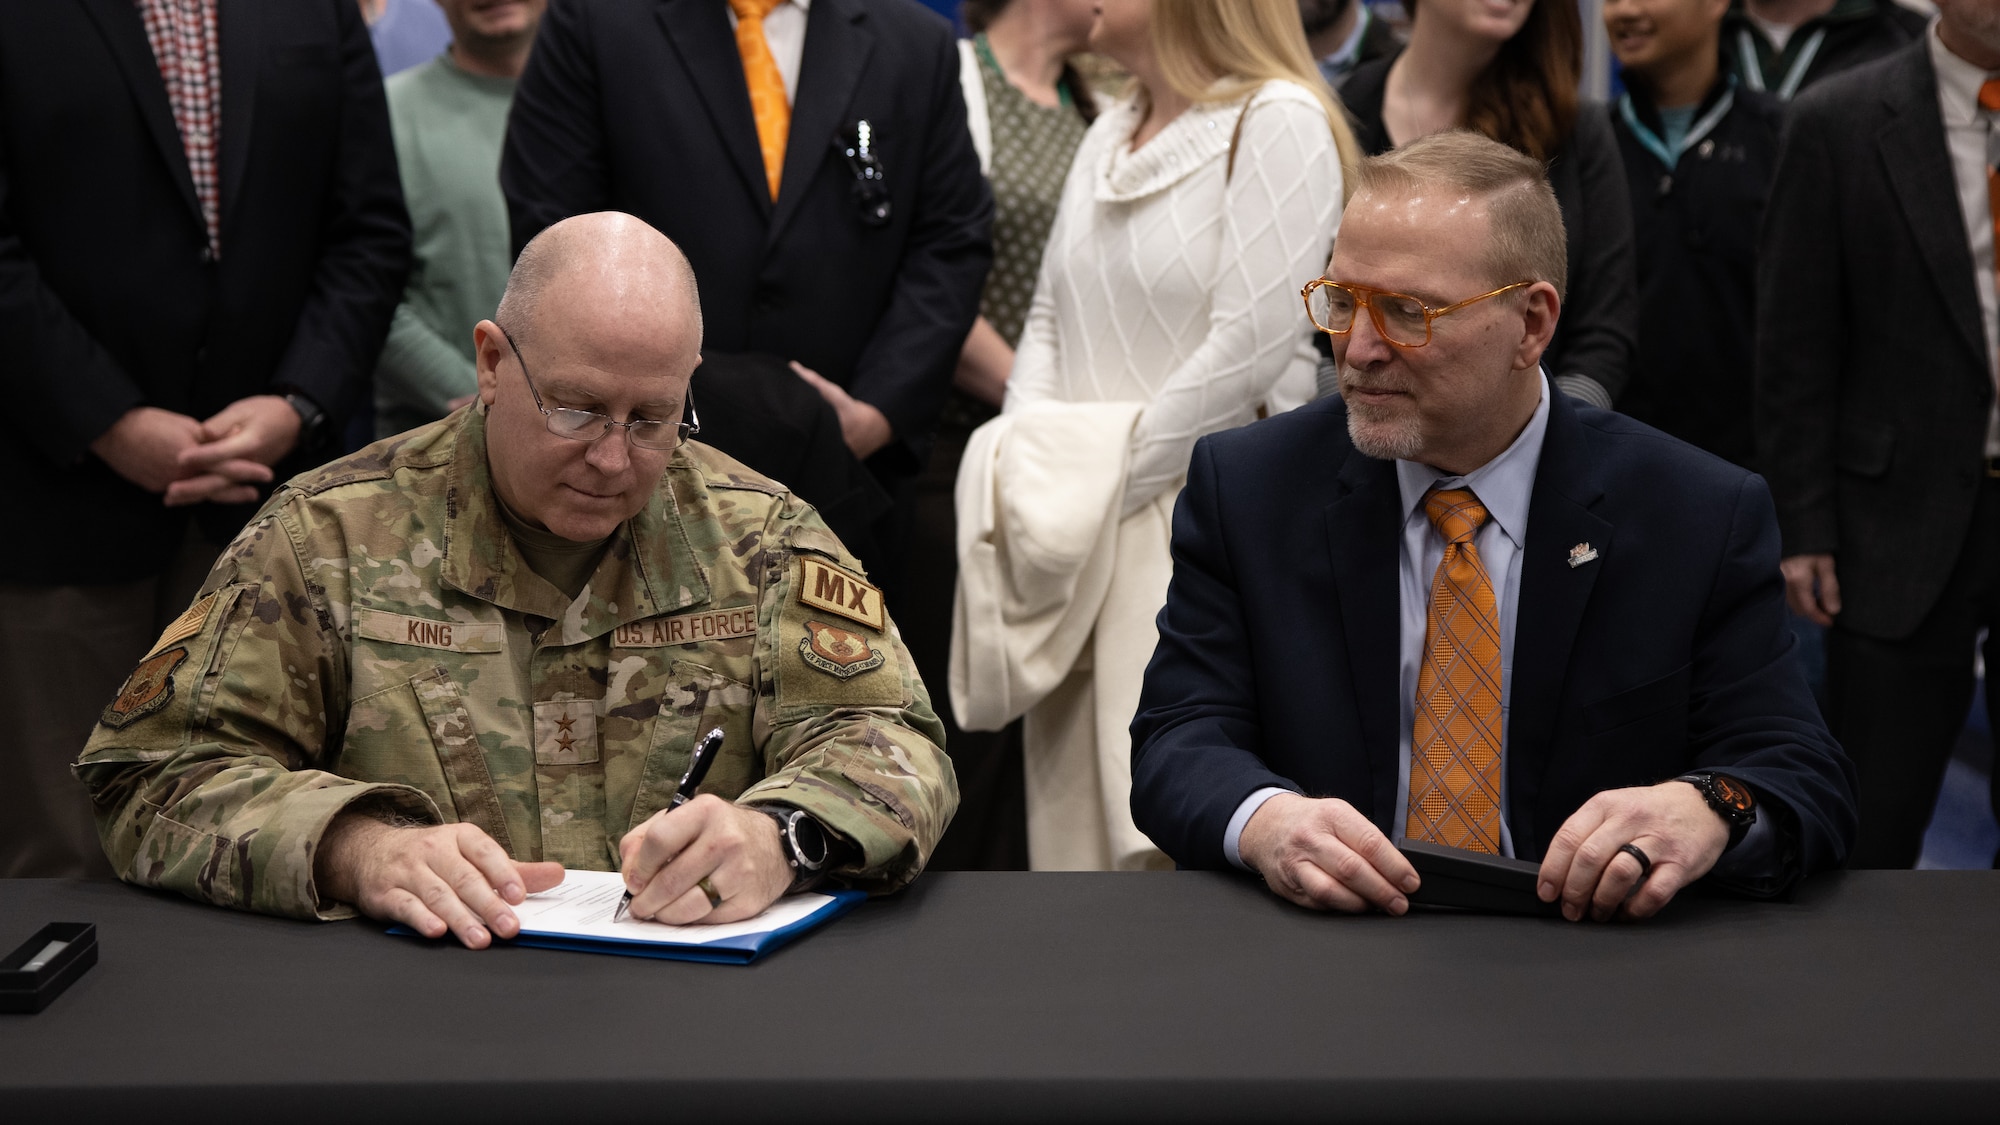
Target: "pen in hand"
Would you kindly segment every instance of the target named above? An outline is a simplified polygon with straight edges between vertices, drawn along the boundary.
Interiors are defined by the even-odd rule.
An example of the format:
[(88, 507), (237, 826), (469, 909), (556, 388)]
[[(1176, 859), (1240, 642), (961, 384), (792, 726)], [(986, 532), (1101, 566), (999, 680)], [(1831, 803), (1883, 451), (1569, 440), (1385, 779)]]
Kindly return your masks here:
[[(724, 740), (723, 730), (719, 727), (708, 732), (695, 747), (688, 767), (667, 807), (667, 812), (679, 807), (694, 796)], [(623, 921), (627, 916), (633, 895), (629, 888), (623, 894), (614, 912), (613, 922)]]

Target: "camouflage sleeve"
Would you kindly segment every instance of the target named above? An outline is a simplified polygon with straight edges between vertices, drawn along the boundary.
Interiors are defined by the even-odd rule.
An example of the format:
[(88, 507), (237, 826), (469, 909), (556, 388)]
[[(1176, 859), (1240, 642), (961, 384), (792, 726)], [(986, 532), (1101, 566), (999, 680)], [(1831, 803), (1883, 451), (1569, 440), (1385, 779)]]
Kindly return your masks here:
[[(224, 552), (191, 609), (166, 630), (103, 713), (75, 769), (92, 794), (101, 839), (114, 868), (130, 883), (175, 891), (206, 902), (277, 915), (328, 919), (352, 916), (351, 908), (322, 901), (312, 878), (315, 851), (330, 820), (359, 799), (373, 810), (438, 824), (442, 819), (432, 800), (416, 789), (354, 782), (327, 771), (337, 751), (346, 705), (347, 660), (327, 590), (302, 567), (298, 526), (282, 491)], [(344, 590), (344, 559), (321, 573), (339, 572)]]
[(760, 685), (756, 719), (768, 776), (740, 796), (741, 803), (780, 802), (803, 809), (857, 847), (862, 857), (832, 874), (845, 883), (879, 893), (903, 887), (919, 874), (957, 809), (958, 789), (952, 765), (942, 750), (944, 734), (911, 658), (886, 613), (879, 590), (865, 580), (857, 563), (809, 507), (795, 506), (776, 512), (765, 533), (766, 552), (759, 632)]

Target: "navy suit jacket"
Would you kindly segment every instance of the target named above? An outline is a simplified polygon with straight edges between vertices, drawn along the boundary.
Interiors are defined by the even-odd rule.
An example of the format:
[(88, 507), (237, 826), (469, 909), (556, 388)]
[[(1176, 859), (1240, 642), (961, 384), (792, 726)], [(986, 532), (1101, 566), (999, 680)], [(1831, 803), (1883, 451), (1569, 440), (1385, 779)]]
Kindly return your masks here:
[[(1621, 415), (1574, 405), (1554, 395), (1532, 498), (1521, 575), (1505, 753), (1509, 823), (1517, 856), (1539, 860), (1561, 823), (1599, 790), (1656, 783), (1695, 768), (1714, 768), (1749, 783), (1786, 828), (1788, 877), (1842, 863), (1855, 833), (1851, 766), (1826, 729), (1794, 658), (1782, 610), (1778, 531), (1763, 479)], [(1403, 516), (1394, 463), (1360, 454), (1349, 441), (1344, 404), (1335, 399), (1199, 441), (1173, 523), (1173, 577), (1134, 725), (1132, 808), (1137, 825), (1183, 867), (1223, 868), (1226, 824), (1245, 797), (1266, 785), (1350, 802), (1394, 839), (1400, 729), (1398, 549)], [(1587, 542), (1598, 558), (1571, 567), (1571, 548)]]

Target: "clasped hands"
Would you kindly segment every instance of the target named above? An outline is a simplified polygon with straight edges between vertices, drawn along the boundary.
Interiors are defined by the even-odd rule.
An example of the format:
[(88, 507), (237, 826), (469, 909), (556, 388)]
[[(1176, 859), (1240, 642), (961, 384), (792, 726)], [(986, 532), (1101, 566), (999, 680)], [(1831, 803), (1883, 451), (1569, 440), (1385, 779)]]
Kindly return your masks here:
[[(517, 862), (481, 828), (465, 823), (426, 827), (396, 827), (358, 812), (339, 816), (324, 836), (314, 877), (322, 898), (351, 904), (369, 917), (401, 923), (430, 939), (452, 934), (469, 949), (485, 948), (494, 937), (509, 939), (520, 933), (519, 920), (510, 907), (563, 881), (563, 868), (556, 862)], [(756, 916), (788, 890), (793, 878), (772, 817), (704, 794), (673, 810), (662, 810), (626, 834), (619, 843), (625, 884), (634, 893), (630, 915), (671, 924), (732, 922)], [(705, 879), (721, 900), (713, 907), (700, 883)]]
[(162, 494), (165, 506), (174, 507), (203, 503), (248, 503), (258, 499), (258, 486), (272, 481), (272, 467), (295, 447), (302, 424), (298, 412), (279, 395), (259, 395), (241, 399), (204, 421), (161, 408), (144, 406), (127, 411), (110, 429), (91, 443), (90, 449), (120, 475), (148, 491)]
[[(1610, 790), (1597, 794), (1564, 823), (1551, 842), (1540, 868), (1537, 893), (1543, 902), (1561, 902), (1562, 915), (1570, 920), (1644, 919), (1660, 911), (1678, 891), (1710, 871), (1727, 847), (1730, 828), (1692, 784), (1673, 780), (1658, 785)], [(1340, 799), (1310, 799), (1288, 792), (1268, 799), (1247, 822), (1238, 843), (1241, 857), (1278, 895), (1302, 906), (1354, 912), (1373, 909), (1401, 916), (1420, 883), (1416, 871), (1383, 833), (1354, 807)], [(1643, 878), (1639, 861), (1618, 849), (1630, 842), (1652, 859), (1652, 872)]]

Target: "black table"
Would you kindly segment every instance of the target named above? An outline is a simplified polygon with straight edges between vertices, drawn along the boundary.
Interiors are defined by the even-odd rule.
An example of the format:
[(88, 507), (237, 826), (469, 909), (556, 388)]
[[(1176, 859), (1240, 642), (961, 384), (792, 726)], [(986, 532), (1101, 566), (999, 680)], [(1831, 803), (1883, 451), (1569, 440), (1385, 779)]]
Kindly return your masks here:
[(1404, 918), (1323, 916), (1292, 908), (1240, 878), (1206, 874), (935, 874), (747, 968), (513, 948), (477, 952), (386, 935), (373, 923), (307, 924), (250, 916), (112, 884), (0, 880), (0, 952), (51, 920), (97, 923), (101, 963), (40, 1015), (0, 1017), (0, 1120), (161, 1119), (583, 1121), (597, 1120), (1290, 1119), (1364, 1118), (1815, 1120), (1869, 1116), (1992, 1119), (2000, 1110), (2000, 873), (1871, 871), (1821, 878), (1789, 905), (1683, 899), (1650, 924), (1605, 926), (1433, 913)]

